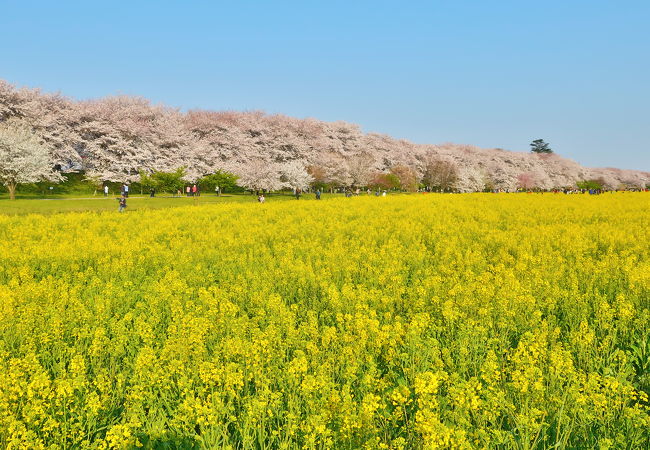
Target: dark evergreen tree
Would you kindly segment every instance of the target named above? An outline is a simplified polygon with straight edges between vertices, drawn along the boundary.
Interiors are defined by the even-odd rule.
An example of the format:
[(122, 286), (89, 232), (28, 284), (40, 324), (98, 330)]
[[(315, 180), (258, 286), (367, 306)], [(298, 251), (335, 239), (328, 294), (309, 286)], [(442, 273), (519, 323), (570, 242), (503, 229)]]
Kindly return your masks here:
[(535, 141), (534, 139), (530, 145), (531, 147), (531, 152), (536, 153), (553, 153), (553, 150), (550, 148), (548, 143), (547, 143), (542, 139), (536, 139)]

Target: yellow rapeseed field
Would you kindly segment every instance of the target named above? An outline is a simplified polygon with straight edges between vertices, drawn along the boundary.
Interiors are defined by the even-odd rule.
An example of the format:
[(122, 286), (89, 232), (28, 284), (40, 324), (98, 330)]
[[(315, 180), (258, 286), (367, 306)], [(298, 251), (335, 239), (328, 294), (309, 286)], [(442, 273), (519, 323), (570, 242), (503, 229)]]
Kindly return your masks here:
[(620, 193), (599, 195), (521, 194), (414, 195), (252, 204), (224, 204), (145, 211), (13, 216), (0, 216), (0, 447), (7, 448), (415, 448), (556, 447), (647, 448), (650, 444), (650, 232), (650, 193)]

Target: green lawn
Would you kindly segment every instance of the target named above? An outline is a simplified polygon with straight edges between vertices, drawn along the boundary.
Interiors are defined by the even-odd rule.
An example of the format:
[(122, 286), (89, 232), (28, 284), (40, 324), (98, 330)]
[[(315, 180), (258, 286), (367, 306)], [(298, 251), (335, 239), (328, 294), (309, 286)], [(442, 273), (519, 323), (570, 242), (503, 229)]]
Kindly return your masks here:
[[(0, 200), (0, 214), (50, 214), (64, 212), (97, 211), (118, 211), (118, 202), (116, 196), (110, 196), (106, 198), (102, 196), (93, 197), (92, 195), (83, 197), (62, 196), (48, 199), (23, 197), (13, 201), (9, 200), (6, 195), (1, 195)], [(128, 200), (127, 211), (185, 206), (193, 204), (213, 204), (231, 202), (243, 202), (253, 203), (257, 201), (257, 196), (249, 194), (225, 194), (219, 197), (212, 195), (205, 195), (198, 197), (183, 197), (159, 196), (152, 198), (145, 196), (133, 195)], [(266, 201), (270, 202), (295, 200), (293, 196), (286, 194), (272, 194), (266, 196)], [(301, 200), (314, 198), (313, 194), (302, 195)], [(323, 199), (334, 195), (324, 194)]]

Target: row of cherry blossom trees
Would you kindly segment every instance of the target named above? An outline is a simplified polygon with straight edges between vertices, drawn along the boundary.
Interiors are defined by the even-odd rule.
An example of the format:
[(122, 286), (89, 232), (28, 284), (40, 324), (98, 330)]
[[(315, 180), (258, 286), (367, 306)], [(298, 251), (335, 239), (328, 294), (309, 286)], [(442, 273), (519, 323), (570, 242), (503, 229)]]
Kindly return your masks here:
[(207, 174), (224, 171), (236, 174), (240, 185), (250, 190), (304, 189), (309, 186), (330, 187), (366, 187), (414, 189), (421, 184), (436, 189), (468, 192), (489, 189), (547, 189), (573, 187), (581, 180), (601, 179), (607, 188), (643, 187), (650, 183), (650, 173), (615, 169), (590, 169), (555, 154), (534, 154), (451, 144), (420, 145), (374, 133), (363, 133), (358, 126), (344, 122), (327, 122), (254, 112), (181, 111), (161, 105), (154, 105), (144, 98), (120, 96), (84, 101), (74, 101), (58, 94), (43, 93), (36, 89), (18, 88), (0, 79), (0, 122), (11, 122), (30, 129), (47, 148), (52, 165), (58, 172), (81, 171), (94, 180), (121, 182), (138, 181), (141, 172), (170, 172), (184, 166), (187, 181), (194, 181)]

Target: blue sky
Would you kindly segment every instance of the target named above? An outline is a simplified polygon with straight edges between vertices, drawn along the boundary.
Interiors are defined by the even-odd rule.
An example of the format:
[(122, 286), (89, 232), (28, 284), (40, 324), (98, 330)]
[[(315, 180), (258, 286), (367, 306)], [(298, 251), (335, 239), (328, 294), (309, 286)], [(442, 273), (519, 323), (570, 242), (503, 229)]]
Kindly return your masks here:
[(451, 142), (526, 151), (532, 139), (544, 138), (557, 153), (593, 167), (609, 166), (650, 171), (650, 1), (431, 1), (427, 2), (339, 1), (204, 1), (51, 1), (47, 2), (0, 0), (0, 77), (13, 83), (55, 91), (79, 99), (99, 97), (118, 93), (139, 95), (180, 108), (255, 110), (328, 120), (345, 120), (359, 124), (363, 130), (384, 133), (422, 143)]

